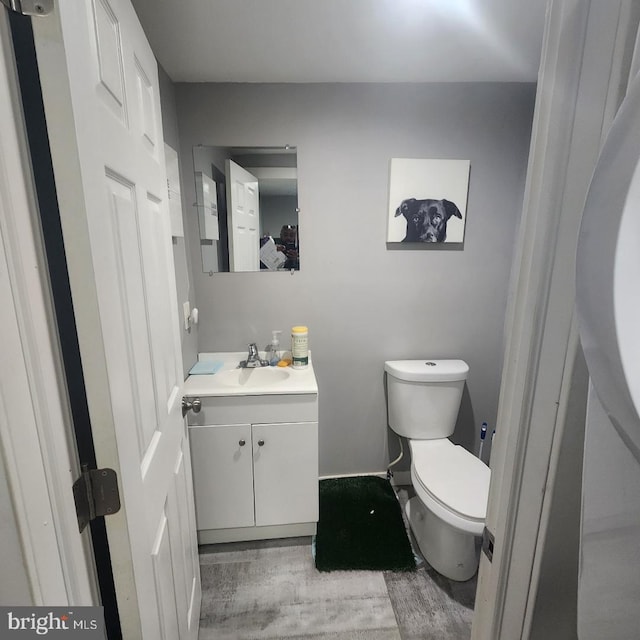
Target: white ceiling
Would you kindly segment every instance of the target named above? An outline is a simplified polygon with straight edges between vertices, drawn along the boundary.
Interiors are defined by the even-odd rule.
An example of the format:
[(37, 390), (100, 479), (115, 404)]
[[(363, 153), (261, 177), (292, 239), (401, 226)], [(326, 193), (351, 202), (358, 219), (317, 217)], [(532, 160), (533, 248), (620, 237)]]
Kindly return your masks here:
[(539, 65), (546, 0), (132, 0), (159, 62), (175, 82), (447, 82), (502, 81), (535, 82)]

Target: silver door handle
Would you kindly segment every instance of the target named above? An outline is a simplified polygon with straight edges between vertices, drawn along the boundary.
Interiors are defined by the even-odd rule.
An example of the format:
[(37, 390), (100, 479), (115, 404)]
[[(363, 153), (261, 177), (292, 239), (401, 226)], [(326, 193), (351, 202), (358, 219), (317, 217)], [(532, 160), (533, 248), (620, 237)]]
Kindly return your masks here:
[(191, 410), (195, 413), (199, 413), (201, 409), (202, 405), (200, 398), (196, 398), (190, 399), (186, 396), (182, 398), (182, 416), (185, 417), (187, 413)]

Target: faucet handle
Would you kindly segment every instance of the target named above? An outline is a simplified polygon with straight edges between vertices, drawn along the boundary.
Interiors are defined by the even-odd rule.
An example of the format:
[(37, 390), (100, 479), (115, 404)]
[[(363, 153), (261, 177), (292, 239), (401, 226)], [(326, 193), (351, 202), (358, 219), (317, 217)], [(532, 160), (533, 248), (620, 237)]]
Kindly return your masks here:
[(269, 366), (268, 360), (264, 360), (260, 358), (258, 348), (255, 342), (248, 345), (248, 356), (246, 361), (241, 361), (239, 367), (249, 368), (253, 368), (259, 366)]

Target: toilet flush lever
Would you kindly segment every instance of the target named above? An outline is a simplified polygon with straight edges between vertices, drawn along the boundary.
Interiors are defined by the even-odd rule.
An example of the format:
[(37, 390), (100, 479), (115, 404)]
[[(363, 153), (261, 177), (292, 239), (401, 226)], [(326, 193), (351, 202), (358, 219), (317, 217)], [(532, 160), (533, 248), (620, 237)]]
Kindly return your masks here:
[(185, 417), (187, 413), (191, 410), (195, 413), (199, 413), (201, 409), (201, 402), (200, 398), (196, 398), (190, 399), (185, 396), (182, 399), (182, 416)]

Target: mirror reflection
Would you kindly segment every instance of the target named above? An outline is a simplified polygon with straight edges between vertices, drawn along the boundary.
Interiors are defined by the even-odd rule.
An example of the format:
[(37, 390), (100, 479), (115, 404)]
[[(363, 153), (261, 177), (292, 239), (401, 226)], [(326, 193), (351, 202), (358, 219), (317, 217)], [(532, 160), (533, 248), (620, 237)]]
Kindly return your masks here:
[(193, 149), (196, 193), (195, 207), (198, 213), (203, 271), (208, 273), (246, 271), (298, 270), (300, 266), (299, 225), (297, 186), (297, 149), (288, 145), (280, 147), (220, 147), (199, 145)]

